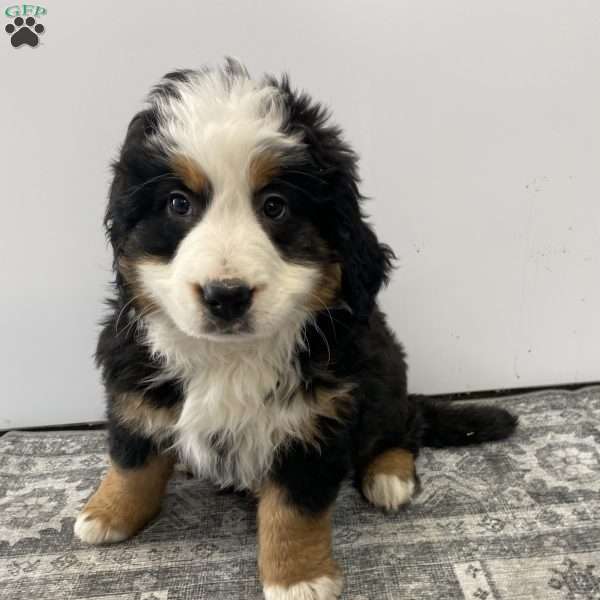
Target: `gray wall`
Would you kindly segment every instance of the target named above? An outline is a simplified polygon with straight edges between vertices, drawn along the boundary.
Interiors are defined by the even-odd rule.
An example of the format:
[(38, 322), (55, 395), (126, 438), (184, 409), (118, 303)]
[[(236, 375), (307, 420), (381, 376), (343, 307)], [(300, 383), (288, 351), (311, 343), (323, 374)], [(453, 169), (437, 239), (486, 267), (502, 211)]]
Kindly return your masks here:
[(168, 69), (218, 63), (226, 53), (240, 57), (254, 73), (290, 71), (294, 82), (334, 107), (335, 115), (363, 157), (364, 192), (375, 199), (368, 205), (381, 238), (393, 244), (401, 264), (382, 301), (410, 355), (412, 391), (449, 392), (600, 379), (600, 257), (600, 116), (600, 4), (576, 0), (475, 1), (256, 1), (84, 2), (47, 0), (46, 31), (38, 48), (11, 48), (6, 33), (0, 43), (2, 74), (0, 163), (2, 167), (2, 215), (0, 288), (1, 370), (0, 427), (76, 422), (101, 418), (103, 399), (91, 358), (111, 264), (100, 226), (109, 178), (108, 164), (149, 87)]

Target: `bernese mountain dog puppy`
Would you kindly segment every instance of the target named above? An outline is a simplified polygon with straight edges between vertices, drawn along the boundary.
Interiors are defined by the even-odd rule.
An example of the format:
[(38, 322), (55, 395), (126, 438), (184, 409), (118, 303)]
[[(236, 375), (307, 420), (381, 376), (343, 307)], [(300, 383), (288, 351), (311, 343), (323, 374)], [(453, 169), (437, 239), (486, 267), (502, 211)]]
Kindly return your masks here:
[(389, 246), (380, 243), (362, 213), (356, 155), (321, 105), (290, 87), (287, 77), (253, 80), (241, 64), (230, 59), (221, 70), (183, 70), (168, 74), (152, 91), (146, 107), (131, 120), (114, 172), (105, 223), (114, 254), (115, 288), (96, 352), (107, 394), (110, 469), (76, 521), (75, 532), (83, 541), (95, 544), (117, 542), (131, 537), (156, 515), (176, 459), (223, 487), (250, 491), (258, 502), (258, 565), (266, 599), (272, 600), (332, 600), (341, 594), (342, 578), (331, 549), (331, 513), (341, 482), (350, 475), (367, 502), (391, 512), (408, 503), (418, 487), (415, 460), (420, 447), (465, 444), (502, 439), (513, 431), (517, 420), (505, 410), (471, 405), (459, 407), (407, 394), (405, 355), (375, 301), (388, 278), (394, 256)]

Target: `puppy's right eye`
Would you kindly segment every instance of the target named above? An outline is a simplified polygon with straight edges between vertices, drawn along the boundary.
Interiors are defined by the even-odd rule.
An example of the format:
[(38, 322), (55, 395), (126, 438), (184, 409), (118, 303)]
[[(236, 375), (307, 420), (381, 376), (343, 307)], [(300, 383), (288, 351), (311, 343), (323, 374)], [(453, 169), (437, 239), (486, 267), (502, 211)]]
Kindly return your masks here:
[(171, 192), (169, 196), (168, 203), (168, 208), (170, 213), (180, 217), (190, 215), (192, 211), (192, 204), (189, 198), (182, 192)]

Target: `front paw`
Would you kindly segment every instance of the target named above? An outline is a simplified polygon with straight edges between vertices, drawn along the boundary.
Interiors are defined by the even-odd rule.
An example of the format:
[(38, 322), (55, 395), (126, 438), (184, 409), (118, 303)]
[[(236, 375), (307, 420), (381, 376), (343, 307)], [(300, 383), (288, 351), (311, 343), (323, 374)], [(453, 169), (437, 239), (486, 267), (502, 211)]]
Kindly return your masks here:
[(323, 576), (313, 580), (297, 583), (286, 587), (278, 585), (265, 585), (264, 590), (265, 600), (335, 600), (340, 597), (343, 585), (341, 577), (335, 577)]
[(131, 537), (152, 519), (160, 510), (160, 503), (173, 462), (169, 455), (154, 456), (142, 467), (135, 469), (123, 469), (112, 464), (97, 490), (86, 504), (75, 523), (74, 532), (82, 541), (91, 544), (105, 544), (119, 542)]
[(106, 544), (119, 542), (129, 538), (131, 534), (126, 527), (118, 525), (108, 512), (96, 509), (84, 509), (80, 514), (75, 522), (74, 531), (75, 535), (84, 542), (90, 544)]

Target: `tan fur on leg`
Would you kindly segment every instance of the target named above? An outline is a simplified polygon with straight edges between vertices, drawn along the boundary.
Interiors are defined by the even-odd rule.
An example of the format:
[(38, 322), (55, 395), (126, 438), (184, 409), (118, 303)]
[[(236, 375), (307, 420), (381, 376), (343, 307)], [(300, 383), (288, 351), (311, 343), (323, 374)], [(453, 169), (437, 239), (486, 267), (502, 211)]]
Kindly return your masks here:
[(152, 456), (143, 467), (134, 469), (122, 469), (113, 463), (95, 493), (90, 499), (80, 514), (75, 524), (75, 533), (81, 540), (91, 544), (113, 543), (129, 538), (142, 528), (148, 521), (158, 513), (163, 495), (174, 465), (174, 458), (170, 455)]
[(401, 506), (410, 502), (415, 490), (415, 467), (413, 454), (405, 449), (394, 448), (384, 452), (376, 457), (367, 468), (362, 483), (363, 492), (368, 500), (376, 506), (389, 510), (396, 510)]
[(258, 510), (259, 568), (266, 598), (276, 600), (334, 600), (341, 592), (341, 578), (339, 569), (331, 555), (331, 510), (318, 515), (304, 514), (290, 504), (285, 490), (274, 484), (268, 484), (261, 493)]

